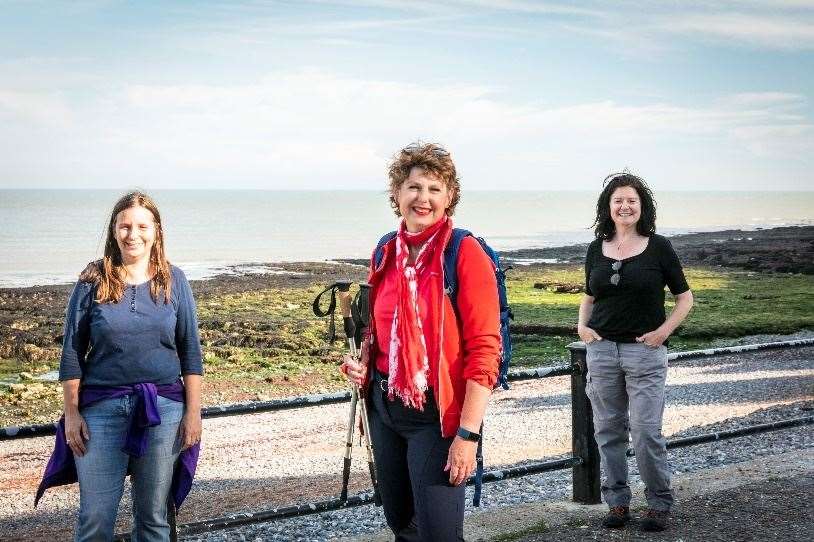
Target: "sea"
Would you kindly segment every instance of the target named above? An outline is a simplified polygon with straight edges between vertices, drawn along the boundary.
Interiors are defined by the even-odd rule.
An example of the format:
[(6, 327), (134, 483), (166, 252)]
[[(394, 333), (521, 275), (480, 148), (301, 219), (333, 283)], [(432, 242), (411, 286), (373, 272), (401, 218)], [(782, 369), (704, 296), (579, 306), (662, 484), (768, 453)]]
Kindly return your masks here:
[[(162, 213), (168, 257), (192, 279), (205, 279), (221, 273), (275, 272), (274, 262), (331, 261), (344, 258), (367, 258), (380, 235), (395, 228), (397, 223), (384, 191), (150, 190)], [(0, 288), (71, 283), (88, 262), (101, 256), (107, 223), (113, 204), (124, 192), (116, 190), (5, 190), (0, 190)], [(497, 250), (562, 246), (591, 241), (597, 193), (581, 191), (465, 191), (453, 220), (456, 226), (464, 227), (482, 236)], [(722, 192), (658, 191), (658, 232), (667, 235), (691, 232), (762, 228), (814, 224), (814, 192)]]

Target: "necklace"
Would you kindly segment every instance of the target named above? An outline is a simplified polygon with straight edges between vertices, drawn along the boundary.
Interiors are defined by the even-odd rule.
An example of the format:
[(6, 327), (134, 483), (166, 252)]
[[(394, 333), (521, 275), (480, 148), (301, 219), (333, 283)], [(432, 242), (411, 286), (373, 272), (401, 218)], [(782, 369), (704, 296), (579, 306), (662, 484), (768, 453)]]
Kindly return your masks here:
[(131, 285), (131, 296), (130, 311), (132, 312), (136, 312), (136, 285)]
[(622, 246), (630, 239), (625, 239), (618, 241), (616, 244), (617, 255), (619, 255), (621, 260), (622, 250)]

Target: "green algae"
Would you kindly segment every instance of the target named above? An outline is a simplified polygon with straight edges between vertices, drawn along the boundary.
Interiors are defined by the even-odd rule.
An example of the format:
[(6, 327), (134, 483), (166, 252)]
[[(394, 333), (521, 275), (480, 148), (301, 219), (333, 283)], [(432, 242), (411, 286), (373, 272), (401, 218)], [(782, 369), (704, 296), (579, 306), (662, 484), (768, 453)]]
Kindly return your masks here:
[[(338, 341), (328, 344), (325, 319), (314, 317), (310, 302), (331, 278), (321, 276), (289, 285), (278, 284), (268, 287), (245, 285), (220, 291), (217, 286), (204, 289), (195, 284), (205, 368), (204, 404), (266, 399), (308, 393), (319, 393), (343, 389), (346, 385), (337, 367), (346, 348), (341, 331), (341, 320), (337, 318)], [(785, 334), (814, 328), (814, 275), (774, 274), (692, 267), (685, 271), (696, 300), (692, 313), (671, 339), (670, 350), (684, 350), (724, 344), (742, 336), (760, 334)], [(50, 304), (38, 307), (35, 313), (23, 314), (12, 308), (25, 303), (0, 305), (0, 329), (5, 347), (0, 353), (0, 387), (0, 426), (51, 421), (57, 417), (62, 404), (60, 384), (35, 382), (19, 376), (38, 374), (58, 368), (61, 312), (65, 301), (52, 294)], [(575, 332), (580, 293), (556, 293), (556, 285), (572, 285), (584, 282), (583, 268), (572, 265), (516, 266), (509, 272), (507, 282), (509, 300), (515, 314), (513, 325), (514, 365), (519, 367), (563, 363), (567, 358), (566, 345), (578, 339)], [(545, 283), (547, 287), (535, 288), (535, 283)], [(668, 294), (668, 308), (673, 300)]]

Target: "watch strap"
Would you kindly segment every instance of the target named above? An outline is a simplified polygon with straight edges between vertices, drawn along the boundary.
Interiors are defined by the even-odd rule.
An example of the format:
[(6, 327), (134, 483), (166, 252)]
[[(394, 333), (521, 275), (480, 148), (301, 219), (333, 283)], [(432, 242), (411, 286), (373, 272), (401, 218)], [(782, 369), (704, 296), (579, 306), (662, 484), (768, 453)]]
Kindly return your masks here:
[(457, 430), (457, 436), (458, 436), (465, 440), (473, 442), (479, 442), (482, 436), (478, 433), (470, 431), (460, 426)]

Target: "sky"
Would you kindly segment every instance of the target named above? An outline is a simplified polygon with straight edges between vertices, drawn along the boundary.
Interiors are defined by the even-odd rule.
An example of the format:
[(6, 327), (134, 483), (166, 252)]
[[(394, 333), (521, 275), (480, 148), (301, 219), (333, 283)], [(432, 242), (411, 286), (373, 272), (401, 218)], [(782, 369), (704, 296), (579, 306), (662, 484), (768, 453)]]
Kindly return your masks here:
[(462, 0), (443, 2), (390, 0), (238, 1), (0, 0), (0, 188), (357, 189), (385, 189), (387, 161), (402, 147), (415, 140), (439, 142), (452, 152), (464, 190), (594, 190), (608, 173), (627, 168), (648, 180), (653, 188), (668, 190), (814, 190), (814, 0), (674, 0), (601, 2), (591, 1)]

